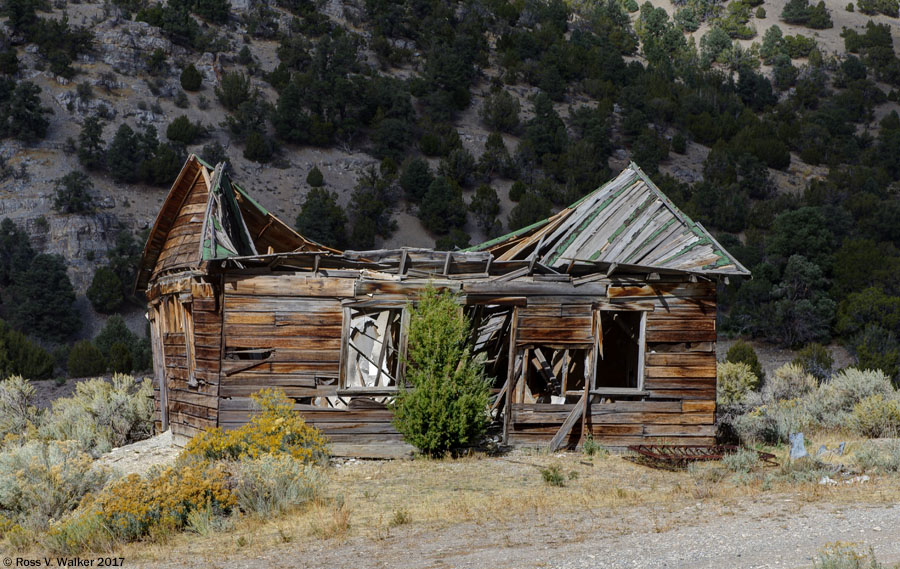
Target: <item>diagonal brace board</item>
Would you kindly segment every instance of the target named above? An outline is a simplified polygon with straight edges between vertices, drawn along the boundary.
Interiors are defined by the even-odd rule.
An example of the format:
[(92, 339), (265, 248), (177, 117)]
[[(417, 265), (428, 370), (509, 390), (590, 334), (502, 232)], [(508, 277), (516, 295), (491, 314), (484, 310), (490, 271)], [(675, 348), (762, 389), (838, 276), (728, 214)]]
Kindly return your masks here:
[(559, 430), (554, 436), (550, 443), (549, 447), (551, 451), (556, 451), (561, 447), (564, 440), (569, 434), (574, 426), (582, 416), (584, 412), (586, 403), (588, 399), (584, 393), (561, 426)]

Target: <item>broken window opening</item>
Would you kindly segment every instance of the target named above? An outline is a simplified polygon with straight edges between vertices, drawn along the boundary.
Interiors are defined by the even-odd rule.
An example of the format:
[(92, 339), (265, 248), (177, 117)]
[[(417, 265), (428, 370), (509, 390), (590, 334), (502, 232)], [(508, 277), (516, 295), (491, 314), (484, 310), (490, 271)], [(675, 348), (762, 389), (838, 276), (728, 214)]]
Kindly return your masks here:
[(349, 308), (347, 313), (349, 317), (347, 336), (345, 364), (342, 375), (341, 391), (345, 394), (359, 390), (360, 392), (384, 390), (389, 391), (396, 391), (401, 376), (406, 347), (405, 342), (406, 314), (404, 308)]
[(484, 357), (485, 375), (493, 379), (492, 387), (496, 390), (502, 388), (507, 378), (511, 322), (514, 314), (514, 307), (499, 305), (480, 305), (466, 308), (466, 315), (472, 323), (472, 335), (473, 357)]
[(519, 383), (519, 392), (514, 401), (527, 404), (558, 404), (575, 403), (584, 395), (586, 370), (590, 367), (590, 348), (570, 348), (535, 345), (518, 350), (515, 368), (522, 368), (522, 379)]
[(269, 349), (225, 347), (224, 359), (229, 360), (265, 360), (271, 357), (274, 353), (274, 349)]
[(594, 388), (600, 393), (605, 389), (641, 390), (643, 386), (643, 374), (645, 311), (616, 311), (600, 310), (599, 315), (602, 333), (596, 367)]

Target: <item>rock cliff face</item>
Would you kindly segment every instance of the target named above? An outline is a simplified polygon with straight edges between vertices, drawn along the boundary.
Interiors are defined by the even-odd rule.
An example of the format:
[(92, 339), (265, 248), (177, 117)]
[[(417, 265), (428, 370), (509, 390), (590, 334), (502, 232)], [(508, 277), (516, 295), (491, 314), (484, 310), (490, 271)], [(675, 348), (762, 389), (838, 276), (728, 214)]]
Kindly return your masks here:
[(111, 18), (98, 25), (94, 30), (97, 49), (97, 59), (107, 64), (117, 73), (129, 76), (135, 76), (148, 71), (147, 57), (159, 48), (170, 57), (182, 57), (189, 53), (186, 49), (175, 45), (163, 36), (159, 30), (145, 22), (140, 22), (117, 18)]

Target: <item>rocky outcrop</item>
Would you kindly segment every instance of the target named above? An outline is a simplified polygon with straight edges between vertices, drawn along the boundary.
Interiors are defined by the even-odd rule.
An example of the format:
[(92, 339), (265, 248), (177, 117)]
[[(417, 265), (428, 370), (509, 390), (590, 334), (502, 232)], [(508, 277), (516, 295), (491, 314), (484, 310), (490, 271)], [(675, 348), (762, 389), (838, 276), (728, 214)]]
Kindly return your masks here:
[(95, 30), (95, 43), (100, 59), (121, 74), (135, 76), (148, 70), (146, 58), (157, 49), (162, 49), (169, 57), (189, 54), (187, 50), (175, 45), (163, 36), (159, 29), (151, 26), (147, 23), (120, 19), (109, 19), (100, 24)]

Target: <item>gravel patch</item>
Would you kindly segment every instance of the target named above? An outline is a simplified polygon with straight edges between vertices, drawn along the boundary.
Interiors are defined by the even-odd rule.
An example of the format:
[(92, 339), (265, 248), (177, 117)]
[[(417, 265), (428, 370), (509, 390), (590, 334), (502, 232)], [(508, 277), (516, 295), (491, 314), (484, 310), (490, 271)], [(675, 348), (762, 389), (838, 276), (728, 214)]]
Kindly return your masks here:
[(123, 475), (134, 474), (144, 475), (152, 466), (165, 466), (174, 463), (181, 449), (174, 444), (171, 429), (153, 437), (115, 449), (97, 459), (97, 464), (109, 467)]
[(683, 506), (623, 508), (615, 511), (589, 511), (573, 516), (542, 516), (505, 523), (461, 524), (438, 528), (396, 528), (383, 538), (356, 537), (343, 542), (332, 540), (280, 545), (226, 557), (205, 554), (149, 565), (133, 564), (137, 567), (216, 567), (224, 569), (259, 569), (297, 567), (424, 569), (463, 568), (518, 569), (539, 568), (572, 569), (615, 568), (630, 569), (812, 568), (816, 555), (826, 544), (838, 541), (858, 543), (864, 550), (871, 546), (879, 560), (886, 564), (900, 560), (900, 505), (801, 503), (795, 497), (767, 496), (761, 499), (742, 499), (719, 503), (700, 502)]

